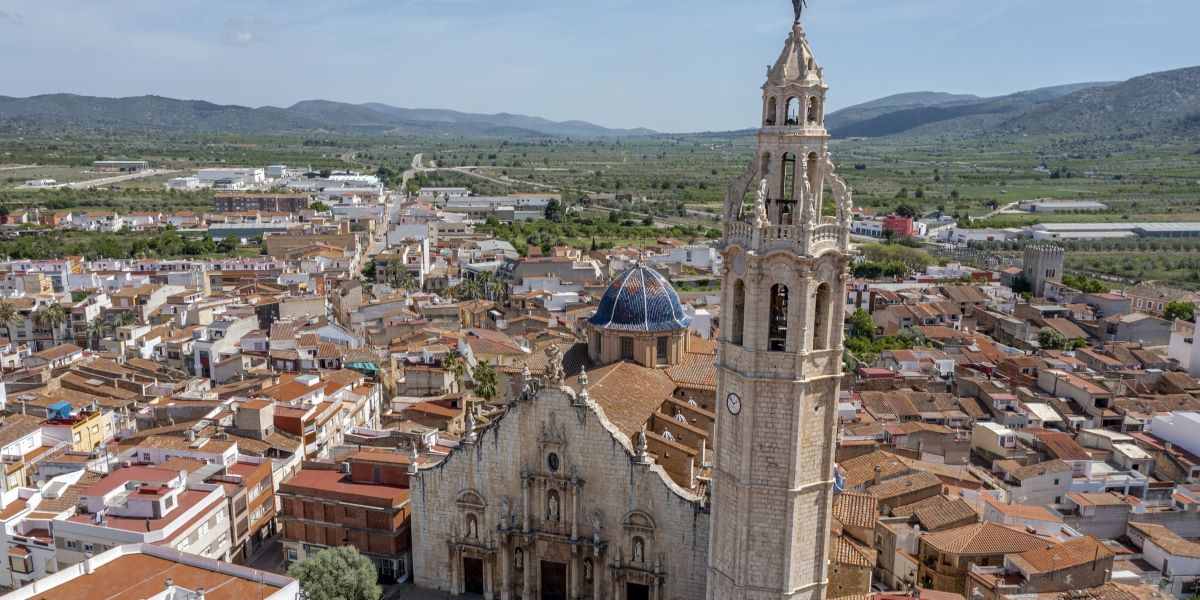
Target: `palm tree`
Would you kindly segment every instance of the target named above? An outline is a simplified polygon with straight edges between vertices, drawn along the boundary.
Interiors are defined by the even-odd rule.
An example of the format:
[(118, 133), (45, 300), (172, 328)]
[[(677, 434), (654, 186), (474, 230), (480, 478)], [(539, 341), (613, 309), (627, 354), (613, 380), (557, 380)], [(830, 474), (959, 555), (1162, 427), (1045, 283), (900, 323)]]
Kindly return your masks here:
[(115, 328), (111, 321), (102, 316), (97, 316), (88, 323), (89, 341), (95, 340), (92, 349), (97, 349), (101, 340), (114, 332)]
[(65, 309), (58, 302), (43, 305), (34, 312), (34, 323), (40, 326), (51, 330), (53, 345), (59, 345), (58, 334), (58, 327), (67, 321), (67, 315)]
[(483, 296), (489, 300), (499, 302), (507, 299), (509, 291), (507, 283), (493, 272), (485, 272), (479, 276), (478, 280), (481, 290)]
[(444, 369), (452, 375), (457, 391), (461, 390), (463, 385), (466, 373), (466, 361), (458, 351), (451, 350), (444, 355), (441, 360), (441, 364)]
[(11, 343), (15, 343), (13, 339), (13, 326), (22, 322), (24, 318), (19, 309), (13, 304), (7, 301), (0, 301), (0, 324), (6, 328), (7, 335)]
[(489, 401), (497, 395), (497, 385), (496, 372), (487, 360), (478, 363), (472, 373), (472, 378), (475, 383), (475, 393), (486, 401)]
[(483, 289), (479, 281), (475, 279), (465, 279), (458, 284), (448, 289), (448, 294), (457, 300), (474, 300), (483, 297)]
[(137, 324), (141, 322), (140, 316), (131, 311), (116, 313), (112, 320), (114, 327)]
[(420, 285), (418, 280), (409, 270), (399, 263), (394, 263), (393, 269), (395, 273), (389, 276), (388, 280), (390, 284), (397, 288), (411, 293), (419, 291)]

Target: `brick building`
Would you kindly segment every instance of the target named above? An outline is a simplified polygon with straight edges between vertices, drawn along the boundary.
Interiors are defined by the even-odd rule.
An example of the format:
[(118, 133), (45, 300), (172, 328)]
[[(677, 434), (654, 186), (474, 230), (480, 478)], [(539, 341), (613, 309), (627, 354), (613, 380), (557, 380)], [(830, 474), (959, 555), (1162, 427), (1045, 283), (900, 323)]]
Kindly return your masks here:
[(213, 203), (214, 213), (262, 211), (260, 212), (284, 212), (293, 213), (303, 210), (308, 210), (312, 199), (306, 194), (267, 194), (232, 193), (214, 195)]
[(411, 574), (410, 496), (407, 469), (411, 459), (402, 455), (373, 451), (362, 451), (353, 455), (344, 463), (305, 463), (302, 470), (281, 485), (278, 494), (282, 501), (283, 547), (289, 564), (307, 557), (327, 547), (351, 545), (374, 563), (383, 582), (405, 581)]

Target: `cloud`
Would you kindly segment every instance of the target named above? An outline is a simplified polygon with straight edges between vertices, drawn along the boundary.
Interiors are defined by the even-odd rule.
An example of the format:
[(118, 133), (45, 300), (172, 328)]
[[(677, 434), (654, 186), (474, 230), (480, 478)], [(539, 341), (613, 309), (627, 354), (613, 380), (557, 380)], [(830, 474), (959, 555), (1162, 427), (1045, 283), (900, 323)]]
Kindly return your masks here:
[(20, 25), (24, 22), (24, 17), (21, 13), (7, 12), (0, 9), (0, 22), (7, 22), (16, 25)]
[(234, 46), (246, 46), (258, 40), (254, 33), (247, 31), (234, 31), (227, 33), (224, 40), (226, 44)]

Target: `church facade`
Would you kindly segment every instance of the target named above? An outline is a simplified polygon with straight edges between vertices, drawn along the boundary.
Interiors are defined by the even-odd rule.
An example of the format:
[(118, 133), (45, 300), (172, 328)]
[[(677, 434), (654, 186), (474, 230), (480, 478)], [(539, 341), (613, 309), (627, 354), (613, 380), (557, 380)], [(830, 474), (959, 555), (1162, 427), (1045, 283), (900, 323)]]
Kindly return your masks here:
[(544, 378), (526, 377), (526, 387), (499, 420), (465, 441), (439, 465), (419, 471), (412, 484), (414, 564), (417, 585), (453, 593), (477, 593), (488, 599), (535, 598), (553, 599), (606, 598), (636, 600), (701, 598), (704, 593), (709, 517), (700, 497), (674, 483), (646, 450), (645, 433), (625, 437), (588, 396), (585, 376), (578, 394), (565, 384), (560, 364), (553, 360)]

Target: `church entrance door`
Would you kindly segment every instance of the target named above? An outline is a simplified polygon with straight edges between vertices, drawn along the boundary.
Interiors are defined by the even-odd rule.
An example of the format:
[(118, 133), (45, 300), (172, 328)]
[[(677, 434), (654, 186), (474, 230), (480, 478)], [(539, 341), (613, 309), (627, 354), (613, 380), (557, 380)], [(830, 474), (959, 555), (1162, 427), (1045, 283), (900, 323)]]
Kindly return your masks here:
[(478, 558), (463, 557), (464, 592), (471, 594), (484, 594), (483, 573), (483, 560)]
[(650, 600), (650, 589), (647, 585), (632, 583), (627, 583), (627, 591), (626, 596), (627, 600)]
[(567, 600), (567, 565), (563, 563), (559, 563), (546, 561), (541, 561), (541, 600)]

